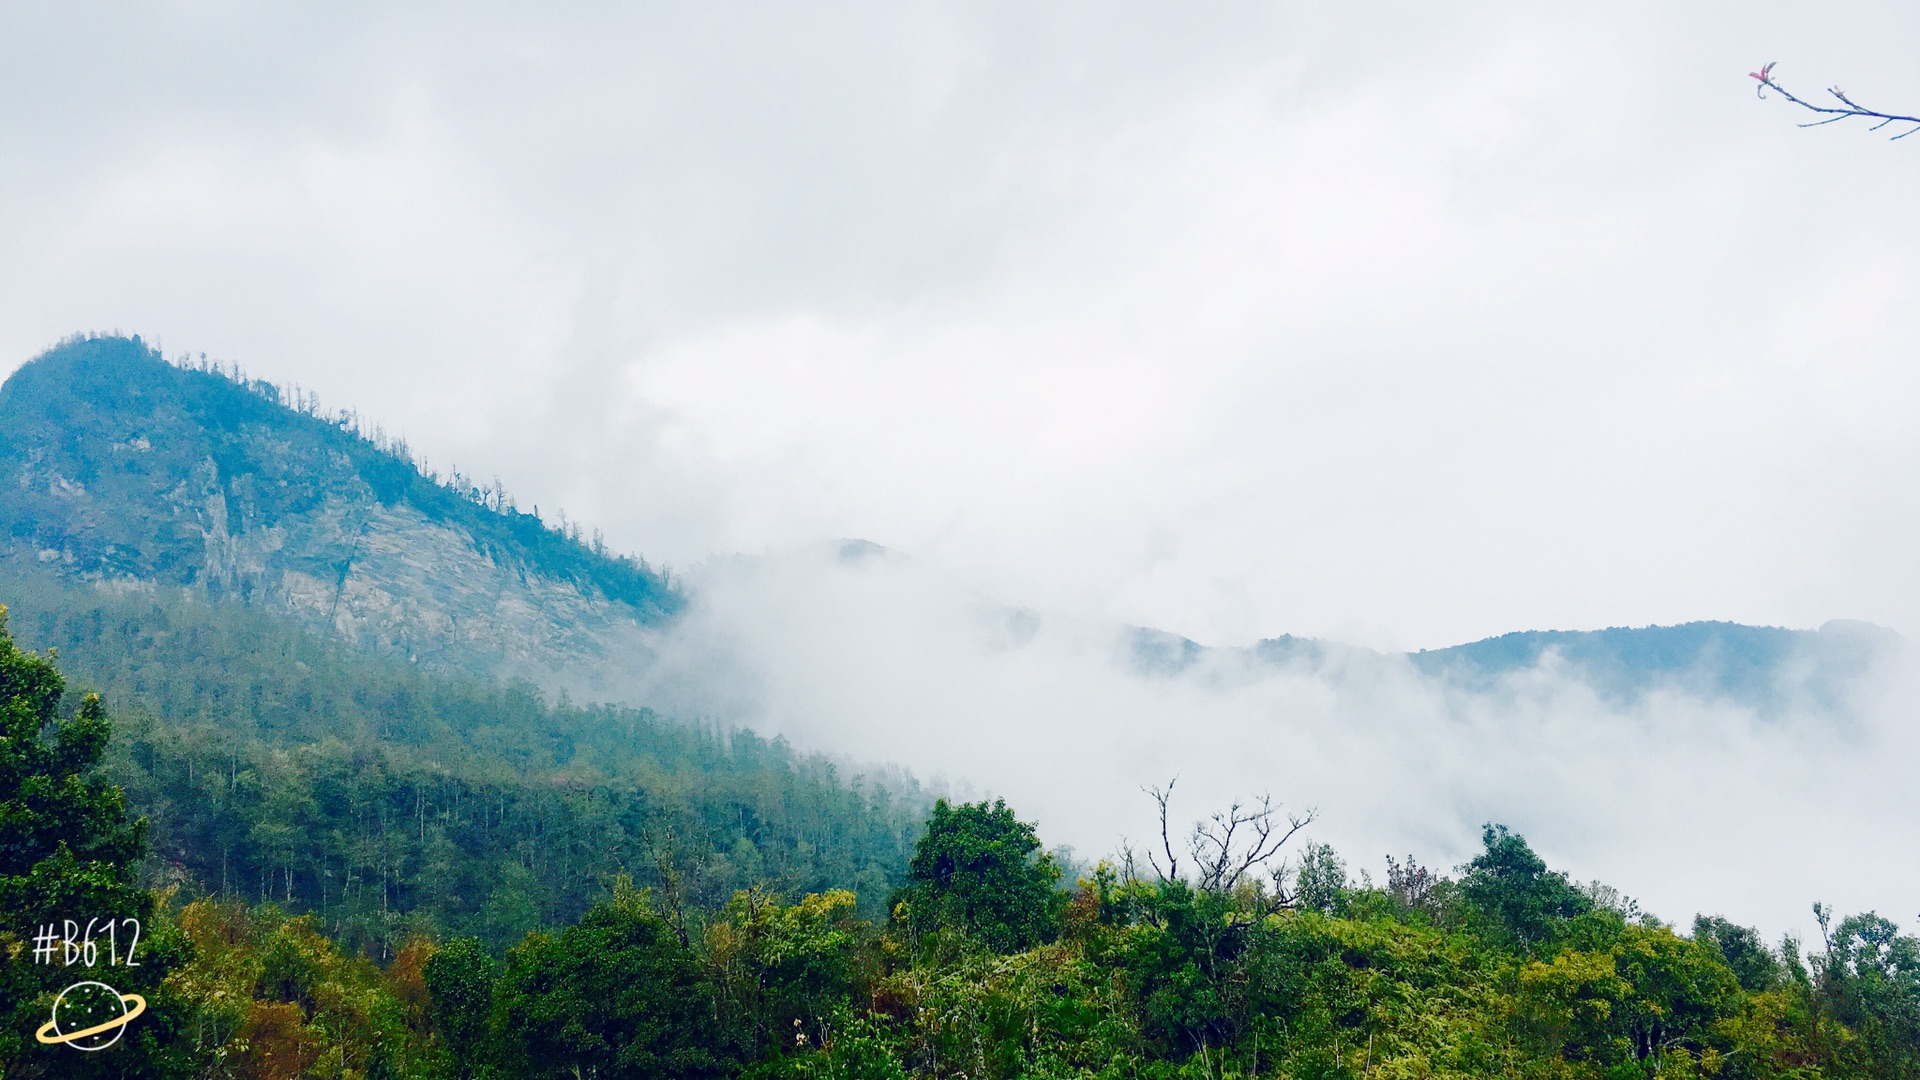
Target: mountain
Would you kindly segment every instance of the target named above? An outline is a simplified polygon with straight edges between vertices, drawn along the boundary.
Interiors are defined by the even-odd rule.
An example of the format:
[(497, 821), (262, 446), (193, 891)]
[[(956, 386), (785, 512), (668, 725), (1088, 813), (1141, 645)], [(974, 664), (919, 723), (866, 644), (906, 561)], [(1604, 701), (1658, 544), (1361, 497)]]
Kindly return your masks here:
[[(640, 1023), (749, 1056), (780, 1048), (745, 1074), (905, 1075), (902, 1064), (976, 1059), (1011, 1075), (1247, 1072), (1350, 1076), (1357, 1060), (1423, 1074), (1486, 1075), (1493, 1055), (1547, 1073), (1610, 1058), (1617, 1076), (1793, 1060), (1845, 1075), (1912, 1076), (1916, 941), (1873, 913), (1820, 923), (1824, 955), (1704, 914), (1683, 937), (1598, 880), (1580, 886), (1500, 824), (1453, 877), (1389, 859), (1384, 890), (1323, 842), (1297, 845), (1292, 899), (1217, 875), (1196, 884), (1093, 873), (1071, 900), (1055, 892), (1035, 828), (1003, 804), (937, 809), (910, 776), (798, 751), (781, 740), (653, 712), (631, 695), (677, 686), (685, 715), (712, 715), (723, 691), (747, 687), (864, 752), (946, 732), (980, 778), (1057, 792), (1055, 807), (1200, 758), (1235, 760), (1192, 788), (1229, 798), (1234, 775), (1356, 790), (1346, 809), (1477, 824), (1482, 806), (1551, 804), (1546, 821), (1594, 823), (1644, 865), (1650, 836), (1667, 836), (1691, 873), (1778, 882), (1776, 853), (1852, 840), (1874, 866), (1901, 847), (1884, 793), (1900, 790), (1901, 743), (1862, 723), (1842, 755), (1812, 755), (1792, 725), (1648, 725), (1612, 741), (1579, 739), (1594, 710), (1485, 722), (1439, 710), (1395, 724), (1396, 694), (1314, 712), (1319, 690), (1408, 684), (1498, 696), (1569, 676), (1620, 702), (1674, 690), (1773, 708), (1835, 703), (1896, 637), (1854, 622), (1805, 631), (1715, 623), (1584, 632), (1529, 631), (1408, 655), (1284, 635), (1242, 649), (1001, 605), (877, 545), (847, 540), (801, 557), (716, 559), (690, 587), (516, 511), (502, 494), (423, 474), (405, 450), (238, 374), (170, 366), (137, 339), (82, 339), (35, 360), (0, 387), (0, 614), (0, 636), (52, 653), (74, 690), (102, 693), (113, 732), (8, 755), (29, 834), (49, 781), (95, 755), (152, 842), (143, 881), (193, 905), (154, 908), (153, 1019), (124, 1045), (165, 1051), (170, 1068), (266, 1074), (290, 1061), (379, 1076), (616, 1072)], [(10, 653), (11, 710), (34, 730), (54, 667)], [(55, 994), (48, 967), (43, 989), (1, 995), (22, 1019), (0, 1055), (14, 1063)], [(1200, 822), (1191, 836), (1231, 862), (1240, 824), (1267, 838), (1265, 813)], [(1210, 690), (1301, 673), (1326, 683), (1213, 707)], [(1577, 991), (1626, 1019), (1567, 1042), (1564, 1003)], [(112, 866), (74, 863), (66, 849), (40, 862), (62, 897)], [(978, 904), (980, 875), (910, 870), (960, 856), (1021, 888)], [(844, 721), (882, 683), (861, 736)], [(1812, 773), (1772, 767), (1794, 756), (1828, 757)], [(548, 688), (606, 691), (586, 706)], [(1815, 843), (1781, 841), (1783, 819)], [(78, 837), (94, 822), (53, 822)]]
[[(106, 771), (151, 829), (150, 881), (312, 913), (336, 940), (383, 958), (415, 932), (470, 933), (503, 948), (531, 928), (570, 923), (625, 877), (707, 907), (755, 885), (794, 895), (851, 886), (872, 914), (898, 884), (929, 800), (898, 770), (863, 770), (744, 731), (662, 717), (625, 690), (687, 598), (665, 574), (519, 512), (500, 494), (424, 475), (402, 447), (360, 434), (351, 416), (327, 418), (260, 381), (170, 364), (135, 337), (72, 340), (21, 367), (0, 389), (0, 627), (26, 649), (54, 649), (74, 689), (100, 692), (115, 722)], [(582, 692), (628, 704), (574, 704), (565, 691)]]
[(1505, 677), (1548, 663), (1559, 666), (1612, 701), (1633, 702), (1655, 687), (1732, 700), (1768, 712), (1790, 699), (1825, 708), (1838, 704), (1848, 684), (1865, 673), (1877, 657), (1900, 641), (1899, 635), (1869, 623), (1836, 619), (1814, 631), (1752, 626), (1716, 621), (1580, 632), (1534, 631), (1512, 633), (1463, 645), (1411, 654), (1412, 663), (1424, 673), (1483, 690)]
[(174, 588), (291, 616), (307, 625), (438, 670), (524, 678), (544, 687), (608, 696), (685, 600), (666, 575), (636, 559), (619, 557), (516, 508), (500, 492), (422, 474), (404, 446), (361, 434), (351, 413), (330, 418), (269, 384), (222, 371), (171, 365), (138, 338), (74, 338), (22, 366), (0, 389), (0, 542), (9, 550), (77, 580), (116, 590)]
[(1181, 636), (1139, 627), (1126, 632), (1123, 649), (1131, 670), (1146, 676), (1173, 676), (1218, 659), (1251, 660), (1256, 667), (1375, 670), (1370, 665), (1403, 662), (1428, 679), (1475, 693), (1495, 692), (1505, 682), (1540, 668), (1582, 683), (1613, 705), (1633, 705), (1657, 690), (1735, 702), (1765, 714), (1800, 705), (1829, 709), (1842, 705), (1848, 688), (1903, 639), (1892, 631), (1863, 621), (1835, 620), (1813, 630), (1745, 625), (1721, 621), (1700, 621), (1670, 626), (1616, 627), (1593, 631), (1520, 631), (1450, 647), (1406, 653), (1387, 653), (1323, 640), (1284, 635), (1240, 649), (1208, 648)]
[[(664, 573), (517, 509), (501, 492), (423, 473), (404, 445), (362, 433), (353, 414), (320, 415), (308, 400), (232, 371), (171, 365), (138, 338), (74, 338), (21, 367), (0, 389), (0, 554), (112, 592), (174, 588), (280, 615), (380, 653), (453, 674), (515, 678), (597, 700), (649, 701), (664, 692), (654, 660), (667, 627), (689, 602), (689, 594)], [(1240, 650), (1209, 647), (1163, 631), (1137, 627), (1121, 633), (1124, 661), (1140, 675), (1170, 677), (1223, 657), (1282, 667), (1402, 658), (1425, 676), (1481, 691), (1545, 662), (1622, 703), (1664, 686), (1771, 708), (1788, 699), (1830, 702), (1894, 638), (1867, 624), (1834, 623), (1815, 631), (1701, 622), (1676, 626), (1574, 631), (1524, 631), (1442, 649), (1392, 655), (1288, 634)], [(1042, 616), (982, 599), (994, 638), (1012, 647), (1034, 635)], [(839, 544), (838, 559), (861, 564), (903, 557), (852, 539)]]

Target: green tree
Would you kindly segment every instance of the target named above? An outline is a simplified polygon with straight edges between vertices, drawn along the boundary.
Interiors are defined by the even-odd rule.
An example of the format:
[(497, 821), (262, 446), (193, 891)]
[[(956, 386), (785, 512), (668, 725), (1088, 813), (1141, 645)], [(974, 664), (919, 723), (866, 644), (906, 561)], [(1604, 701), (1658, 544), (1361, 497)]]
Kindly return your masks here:
[(1871, 912), (1847, 917), (1829, 931), (1830, 915), (1824, 907), (1815, 905), (1827, 942), (1827, 952), (1815, 962), (1820, 1003), (1853, 1032), (1859, 1042), (1850, 1051), (1870, 1064), (1872, 1076), (1920, 1076), (1920, 939), (1898, 933), (1898, 925)]
[(1332, 914), (1342, 902), (1349, 885), (1345, 863), (1331, 845), (1319, 843), (1308, 843), (1303, 851), (1296, 874), (1295, 903), (1298, 908)]
[(849, 999), (861, 978), (860, 951), (869, 929), (855, 917), (855, 894), (844, 890), (808, 895), (792, 905), (763, 890), (739, 891), (706, 931), (707, 958), (717, 977), (726, 1022), (752, 1054), (791, 1046), (797, 1034), (817, 1042), (824, 1040), (829, 1016)]
[(1179, 1055), (1216, 1049), (1240, 1036), (1249, 1021), (1244, 962), (1254, 939), (1262, 935), (1267, 924), (1231, 894), (1193, 887), (1188, 881), (1178, 878), (1154, 881), (1130, 880), (1120, 887), (1116, 907), (1123, 922), (1131, 925), (1113, 941), (1111, 959), (1128, 972), (1126, 981), (1135, 994), (1143, 1033), (1164, 1053)]
[(579, 923), (554, 936), (536, 932), (511, 952), (495, 990), (493, 1028), (501, 1050), (501, 1065), (508, 1075), (531, 1077), (579, 1077), (692, 1080), (725, 1073), (724, 1040), (715, 1012), (712, 988), (697, 957), (642, 892), (622, 881), (612, 899), (588, 911)]
[(430, 946), (419, 940), (402, 949), (385, 971), (363, 956), (344, 954), (322, 933), (313, 916), (289, 916), (275, 905), (199, 899), (172, 916), (193, 946), (193, 960), (168, 977), (168, 986), (183, 1004), (182, 1041), (192, 1045), (198, 1067), (192, 1075), (209, 1078), (323, 1077), (336, 1078), (419, 1078), (444, 1076), (444, 1058), (432, 1048), (421, 969)]
[(956, 929), (995, 952), (1010, 953), (1054, 939), (1067, 897), (1056, 887), (1062, 873), (1051, 855), (1043, 853), (1033, 825), (1020, 821), (1002, 799), (955, 806), (942, 798), (935, 806), (909, 865), (909, 883), (895, 897), (893, 906), (907, 905), (904, 914), (910, 925), (921, 933)]
[[(145, 820), (128, 820), (123, 792), (94, 772), (106, 748), (111, 728), (99, 697), (88, 694), (73, 715), (63, 716), (60, 708), (66, 685), (51, 660), (17, 649), (6, 631), (6, 608), (0, 604), (0, 960), (0, 1076), (174, 1075), (187, 1067), (169, 1037), (176, 1018), (170, 1001), (159, 989), (162, 976), (183, 957), (178, 935), (150, 934), (138, 945), (135, 967), (113, 966), (97, 945), (94, 966), (69, 966), (65, 946), (59, 944), (50, 964), (28, 944), (45, 926), (115, 926), (109, 950), (125, 944), (134, 919), (152, 928), (153, 895), (135, 885), (137, 866), (145, 851)], [(117, 991), (139, 993), (148, 1001), (148, 1015), (132, 1025), (109, 1051), (91, 1054), (37, 1043), (32, 1035), (49, 1015), (56, 993), (82, 979), (109, 982)]]
[(1737, 925), (1722, 917), (1698, 915), (1693, 926), (1694, 941), (1706, 943), (1718, 950), (1722, 959), (1735, 975), (1743, 989), (1749, 992), (1760, 992), (1775, 989), (1784, 977), (1780, 961), (1762, 940), (1757, 930)]
[(455, 1078), (466, 1080), (475, 1076), (486, 1057), (488, 1033), (487, 1026), (495, 980), (495, 965), (477, 938), (456, 938), (440, 946), (427, 961), (424, 978), (431, 998), (432, 1026), (447, 1050)]
[(1483, 827), (1484, 851), (1464, 866), (1458, 890), (1484, 927), (1526, 949), (1548, 941), (1567, 920), (1593, 909), (1592, 903), (1563, 873), (1551, 871), (1521, 836), (1504, 826), (1490, 823)]
[(1578, 918), (1566, 936), (1566, 945), (1548, 962), (1525, 963), (1520, 972), (1517, 1005), (1521, 1029), (1544, 1054), (1612, 1069), (1643, 1069), (1639, 1076), (1707, 1060), (1727, 1048), (1717, 1033), (1721, 1022), (1735, 1016), (1741, 1000), (1740, 986), (1711, 939), (1683, 939), (1667, 927), (1625, 923), (1615, 912), (1599, 911)]

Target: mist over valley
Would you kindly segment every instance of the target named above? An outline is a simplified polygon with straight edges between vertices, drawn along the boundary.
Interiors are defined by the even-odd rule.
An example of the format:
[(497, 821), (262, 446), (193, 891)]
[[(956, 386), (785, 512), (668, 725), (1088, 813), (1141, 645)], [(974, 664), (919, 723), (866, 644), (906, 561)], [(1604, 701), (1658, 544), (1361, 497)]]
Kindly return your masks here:
[[(719, 557), (672, 576), (601, 548), (586, 525), (552, 526), (466, 478), (422, 476), (404, 446), (381, 447), (357, 431), (369, 422), (305, 413), (273, 386), (165, 362), (137, 339), (81, 338), (22, 368), (0, 392), (1, 456), (16, 495), (3, 510), (10, 564), (69, 584), (68, 605), (102, 597), (180, 596), (260, 613), (364, 654), (457, 678), (520, 681), (550, 696), (654, 710), (671, 721), (745, 729), (842, 760), (852, 773), (895, 765), (955, 796), (1002, 796), (1038, 821), (1042, 836), (1091, 862), (1150, 839), (1158, 827), (1143, 789), (1178, 777), (1182, 810), (1196, 817), (1260, 792), (1321, 815), (1311, 831), (1377, 874), (1387, 854), (1445, 867), (1466, 860), (1482, 822), (1509, 823), (1580, 877), (1628, 883), (1651, 911), (1714, 911), (1776, 931), (1806, 931), (1811, 901), (1888, 908), (1916, 888), (1911, 867), (1872, 855), (1908, 838), (1897, 807), (1916, 734), (1901, 718), (1912, 693), (1912, 650), (1897, 634), (1858, 622), (1799, 631), (1721, 623), (1579, 632), (1526, 631), (1444, 649), (1402, 653), (1286, 635), (1238, 646), (1209, 646), (1153, 629), (1014, 606), (902, 553), (860, 540), (822, 542), (782, 553)], [(1782, 891), (1774, 853), (1790, 846), (1819, 897)], [(37, 644), (31, 605), (15, 601), (23, 643)], [(69, 644), (64, 653), (84, 672), (89, 654)]]

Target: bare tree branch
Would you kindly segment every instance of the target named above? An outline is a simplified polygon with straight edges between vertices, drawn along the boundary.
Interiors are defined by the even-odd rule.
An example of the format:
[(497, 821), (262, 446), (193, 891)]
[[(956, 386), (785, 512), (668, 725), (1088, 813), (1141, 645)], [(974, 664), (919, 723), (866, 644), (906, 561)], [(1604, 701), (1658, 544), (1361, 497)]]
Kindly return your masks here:
[(683, 945), (690, 944), (684, 901), (684, 883), (676, 855), (676, 837), (671, 825), (657, 831), (644, 827), (641, 832), (641, 839), (662, 883), (662, 891), (670, 906), (669, 921)]
[(1891, 124), (1909, 124), (1914, 125), (1896, 135), (1890, 136), (1890, 140), (1899, 140), (1920, 131), (1920, 116), (1887, 113), (1861, 106), (1853, 102), (1837, 85), (1826, 90), (1843, 107), (1832, 107), (1815, 104), (1792, 94), (1771, 77), (1774, 62), (1769, 62), (1757, 72), (1748, 74), (1760, 84), (1756, 89), (1756, 95), (1764, 100), (1767, 89), (1773, 89), (1789, 102), (1827, 118), (1803, 123), (1799, 127), (1814, 127), (1854, 118), (1877, 120), (1868, 130), (1876, 131)]
[(1251, 869), (1268, 863), (1302, 829), (1315, 818), (1312, 810), (1301, 816), (1286, 815), (1284, 829), (1277, 820), (1278, 810), (1273, 804), (1270, 795), (1262, 795), (1257, 806), (1249, 807), (1236, 802), (1224, 812), (1214, 814), (1208, 822), (1196, 823), (1191, 843), (1192, 853), (1200, 868), (1200, 887), (1216, 891), (1231, 891)]
[(1386, 858), (1388, 875), (1387, 892), (1400, 904), (1410, 909), (1423, 909), (1427, 907), (1438, 879), (1432, 871), (1419, 865), (1413, 856), (1409, 855), (1404, 863), (1397, 862), (1391, 855)]
[[(1288, 863), (1271, 864), (1285, 846), (1317, 816), (1314, 810), (1282, 816), (1269, 795), (1262, 795), (1256, 804), (1232, 803), (1228, 808), (1194, 824), (1185, 846), (1195, 868), (1197, 887), (1210, 892), (1231, 892), (1254, 870), (1265, 867), (1273, 881), (1273, 902), (1276, 907), (1290, 906), (1293, 896), (1286, 886)], [(1160, 813), (1162, 850), (1168, 863), (1164, 869), (1151, 851), (1147, 858), (1162, 882), (1170, 882), (1179, 876), (1180, 859), (1172, 848), (1169, 803), (1174, 784), (1170, 781), (1165, 787), (1144, 789), (1156, 802)]]
[(1143, 788), (1158, 804), (1163, 849), (1169, 864), (1163, 871), (1150, 849), (1147, 853), (1149, 862), (1162, 882), (1170, 881), (1178, 876), (1179, 861), (1171, 846), (1169, 823), (1169, 801), (1171, 792), (1177, 781), (1177, 775), (1161, 788)]

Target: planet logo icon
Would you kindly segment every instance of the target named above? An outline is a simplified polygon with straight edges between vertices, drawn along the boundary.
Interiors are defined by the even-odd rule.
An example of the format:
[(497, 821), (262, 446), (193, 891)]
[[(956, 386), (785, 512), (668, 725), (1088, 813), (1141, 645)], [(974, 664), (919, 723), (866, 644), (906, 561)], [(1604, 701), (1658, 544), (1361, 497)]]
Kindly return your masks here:
[(55, 999), (51, 1019), (36, 1032), (36, 1040), (46, 1045), (66, 1045), (82, 1051), (96, 1051), (108, 1048), (119, 1039), (127, 1024), (144, 1012), (147, 1001), (139, 994), (121, 994), (105, 984), (95, 981), (82, 981), (67, 987)]

